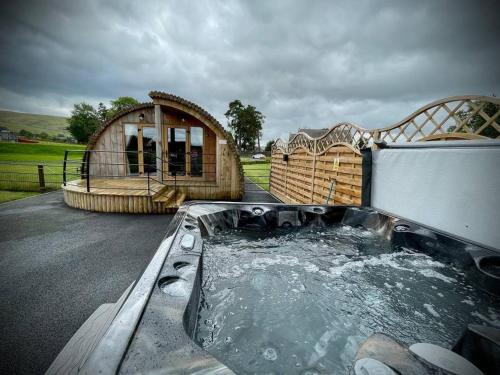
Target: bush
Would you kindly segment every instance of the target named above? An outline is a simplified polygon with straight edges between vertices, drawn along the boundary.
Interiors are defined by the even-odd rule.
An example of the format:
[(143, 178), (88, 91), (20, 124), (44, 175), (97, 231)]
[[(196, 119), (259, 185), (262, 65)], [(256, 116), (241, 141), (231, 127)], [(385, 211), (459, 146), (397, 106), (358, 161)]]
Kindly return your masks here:
[(33, 138), (34, 136), (35, 135), (31, 132), (24, 129), (22, 129), (19, 133), (20, 136), (28, 138)]

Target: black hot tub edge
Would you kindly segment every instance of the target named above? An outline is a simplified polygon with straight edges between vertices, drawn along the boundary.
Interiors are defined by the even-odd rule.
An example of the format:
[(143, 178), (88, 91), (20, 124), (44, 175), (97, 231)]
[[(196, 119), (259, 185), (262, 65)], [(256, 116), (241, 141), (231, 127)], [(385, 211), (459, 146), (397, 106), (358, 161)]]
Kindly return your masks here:
[[(181, 207), (175, 216), (159, 249), (139, 280), (135, 284), (119, 312), (104, 336), (83, 366), (82, 373), (108, 373), (164, 370), (170, 373), (204, 373), (229, 374), (233, 372), (197, 345), (193, 339), (196, 328), (201, 289), (202, 250), (203, 238), (227, 229), (237, 227), (256, 230), (260, 230), (291, 226), (318, 225), (336, 222), (377, 231), (391, 240), (394, 245), (428, 253), (447, 256), (450, 261), (479, 267), (484, 260), (498, 257), (498, 253), (431, 230), (415, 223), (388, 215), (367, 207), (269, 204), (214, 202), (188, 202)], [(498, 287), (498, 277), (479, 271), (478, 282), (485, 288)]]

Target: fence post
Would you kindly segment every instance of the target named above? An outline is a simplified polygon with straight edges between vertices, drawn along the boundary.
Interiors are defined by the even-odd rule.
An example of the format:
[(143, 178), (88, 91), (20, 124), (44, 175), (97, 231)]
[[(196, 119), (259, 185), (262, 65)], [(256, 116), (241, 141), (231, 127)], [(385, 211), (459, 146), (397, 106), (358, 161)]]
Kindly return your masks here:
[(38, 167), (38, 176), (40, 191), (44, 191), (45, 189), (45, 183), (44, 172), (44, 168), (43, 164), (39, 164)]
[(288, 166), (289, 154), (283, 154), (283, 158), (285, 162), (285, 173), (284, 186), (284, 194), (288, 199), (288, 193), (287, 178)]
[(378, 146), (376, 144), (377, 140), (378, 142), (380, 138), (380, 132), (379, 130), (375, 130), (373, 134), (373, 141), (372, 150), (378, 150)]
[(67, 166), (67, 162), (68, 150), (65, 150), (64, 160), (63, 165), (63, 185), (66, 186), (67, 179), (66, 170)]
[(177, 171), (175, 170), (176, 171), (171, 171), (173, 172), (174, 180), (174, 197), (176, 203), (177, 201), (177, 194), (176, 179), (176, 175)]
[(312, 167), (311, 178), (311, 188), (310, 199), (310, 203), (313, 203), (314, 201), (314, 191), (315, 183), (316, 169), (317, 145), (317, 141), (315, 138), (314, 142), (313, 157)]
[(268, 182), (268, 191), (271, 192), (271, 188), (272, 172), (272, 157), (271, 159), (271, 163), (269, 171)]
[(87, 192), (90, 192), (90, 170), (89, 166), (90, 162), (90, 151), (87, 150), (86, 153), (86, 182)]
[(148, 195), (151, 195), (150, 190), (150, 173), (148, 169), (147, 174), (147, 185)]

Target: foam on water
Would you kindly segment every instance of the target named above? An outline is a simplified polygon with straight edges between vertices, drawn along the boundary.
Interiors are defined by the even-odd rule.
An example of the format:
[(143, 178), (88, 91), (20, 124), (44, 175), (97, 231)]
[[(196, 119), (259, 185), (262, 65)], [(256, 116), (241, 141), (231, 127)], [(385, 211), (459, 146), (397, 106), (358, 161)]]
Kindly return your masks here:
[(203, 265), (202, 296), (196, 340), (209, 352), (238, 373), (259, 373), (316, 374), (345, 373), (350, 367), (359, 344), (374, 332), (385, 333), (408, 345), (418, 342), (429, 342), (449, 348), (453, 345), (468, 323), (498, 325), (498, 299), (477, 290), (468, 281), (466, 271), (457, 269), (426, 255), (406, 249), (391, 249), (390, 244), (377, 233), (346, 226), (339, 225), (329, 228), (305, 228), (295, 231), (270, 233), (233, 231), (218, 235), (205, 242)]
[(435, 317), (440, 317), (440, 316), (435, 310), (433, 305), (431, 304), (424, 303), (423, 305), (428, 312)]

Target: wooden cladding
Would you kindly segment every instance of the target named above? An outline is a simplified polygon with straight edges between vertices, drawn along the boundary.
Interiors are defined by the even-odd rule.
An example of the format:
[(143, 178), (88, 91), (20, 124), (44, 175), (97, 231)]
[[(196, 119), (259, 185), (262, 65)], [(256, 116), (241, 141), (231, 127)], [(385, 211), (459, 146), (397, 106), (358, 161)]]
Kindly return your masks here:
[[(270, 190), (273, 194), (285, 203), (302, 204), (338, 204), (361, 205), (362, 169), (362, 158), (360, 153), (344, 145), (334, 145), (321, 154), (308, 153), (304, 148), (297, 148), (290, 154), (284, 154), (280, 149), (275, 149), (272, 155)], [(288, 161), (285, 161), (284, 155), (288, 155)]]

